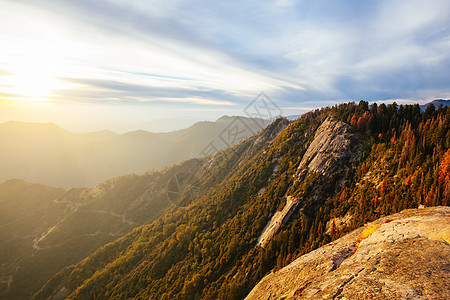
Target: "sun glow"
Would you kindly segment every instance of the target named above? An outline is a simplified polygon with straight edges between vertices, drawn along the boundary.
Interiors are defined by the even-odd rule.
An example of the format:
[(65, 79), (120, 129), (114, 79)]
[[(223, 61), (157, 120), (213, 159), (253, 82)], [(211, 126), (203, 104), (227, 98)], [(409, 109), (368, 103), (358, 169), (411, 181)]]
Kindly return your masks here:
[(35, 53), (27, 57), (18, 63), (15, 64), (14, 69), (10, 71), (12, 75), (3, 77), (3, 83), (6, 88), (8, 94), (13, 95), (13, 100), (41, 102), (41, 101), (45, 101), (54, 96), (52, 90), (58, 89), (64, 87), (64, 82), (58, 79), (57, 80), (56, 70), (58, 66), (57, 61), (49, 58), (41, 53)]
[(43, 76), (37, 72), (30, 72), (19, 74), (15, 76), (11, 76), (11, 80), (12, 90), (17, 92), (13, 94), (20, 96), (15, 99), (17, 100), (30, 101), (46, 101), (51, 95), (51, 90), (54, 85), (55, 81), (52, 77)]
[(55, 97), (55, 91), (66, 87), (67, 83), (60, 79), (64, 65), (64, 61), (61, 55), (62, 50), (58, 42), (54, 40), (33, 40), (15, 39), (15, 43), (12, 43), (8, 49), (8, 60), (2, 69), (8, 71), (0, 79), (0, 98), (5, 100), (20, 101), (43, 102), (48, 101)]

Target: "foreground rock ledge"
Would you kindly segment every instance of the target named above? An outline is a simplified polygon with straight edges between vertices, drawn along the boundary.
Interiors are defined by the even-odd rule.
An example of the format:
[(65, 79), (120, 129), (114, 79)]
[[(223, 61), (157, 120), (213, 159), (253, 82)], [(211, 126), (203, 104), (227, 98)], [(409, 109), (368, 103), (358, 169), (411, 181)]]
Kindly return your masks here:
[(246, 299), (392, 299), (450, 299), (450, 207), (433, 207), (422, 209), (406, 210), (400, 213), (379, 219), (360, 228), (331, 243), (300, 257), (283, 269), (265, 276), (250, 293)]

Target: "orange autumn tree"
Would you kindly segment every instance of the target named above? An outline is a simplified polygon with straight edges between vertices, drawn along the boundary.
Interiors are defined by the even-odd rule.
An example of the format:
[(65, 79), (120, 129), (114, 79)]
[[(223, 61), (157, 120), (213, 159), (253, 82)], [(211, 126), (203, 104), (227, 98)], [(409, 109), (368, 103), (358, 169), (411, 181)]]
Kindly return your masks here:
[(384, 178), (381, 184), (381, 193), (383, 193), (383, 195), (386, 191), (387, 183), (386, 185), (386, 181)]
[(440, 185), (443, 186), (444, 191), (443, 194), (443, 205), (447, 205), (449, 203), (450, 193), (450, 150), (448, 150), (444, 155), (444, 157), (439, 167), (438, 176), (438, 180)]
[[(370, 111), (366, 111), (360, 118), (359, 116), (358, 122), (357, 120), (356, 126), (358, 130), (362, 130), (366, 128), (369, 121), (370, 121), (371, 117), (371, 116), (369, 112)], [(353, 121), (353, 118), (352, 119)]]
[(375, 210), (378, 206), (379, 198), (378, 200), (378, 195), (376, 195), (373, 203), (374, 208)]
[(357, 122), (358, 118), (357, 120), (356, 114), (353, 114), (352, 118), (351, 119), (350, 123), (352, 126), (356, 126)]

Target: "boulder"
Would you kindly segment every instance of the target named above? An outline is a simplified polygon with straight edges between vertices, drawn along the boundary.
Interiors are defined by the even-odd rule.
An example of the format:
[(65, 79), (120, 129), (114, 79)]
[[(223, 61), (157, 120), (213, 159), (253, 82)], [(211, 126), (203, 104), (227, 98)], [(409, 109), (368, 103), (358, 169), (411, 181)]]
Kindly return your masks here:
[(381, 218), (297, 259), (281, 270), (268, 274), (255, 286), (246, 299), (352, 299), (450, 299), (450, 207), (431, 207), (422, 209), (406, 210), (397, 214)]

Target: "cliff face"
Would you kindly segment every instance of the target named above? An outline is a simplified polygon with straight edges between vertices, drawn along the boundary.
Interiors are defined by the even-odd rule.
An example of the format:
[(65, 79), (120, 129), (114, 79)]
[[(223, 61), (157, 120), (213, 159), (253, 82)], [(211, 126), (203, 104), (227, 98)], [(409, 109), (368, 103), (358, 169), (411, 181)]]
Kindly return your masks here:
[(276, 235), (282, 224), (288, 221), (291, 215), (295, 209), (298, 203), (298, 199), (294, 198), (295, 197), (288, 196), (284, 207), (282, 211), (277, 211), (263, 230), (263, 231), (259, 238), (258, 237), (257, 245), (261, 246), (265, 246), (266, 243), (272, 239), (274, 235)]
[[(347, 161), (353, 156), (355, 150), (353, 142), (354, 136), (351, 132), (351, 127), (347, 124), (341, 121), (337, 121), (328, 116), (323, 123), (318, 127), (315, 133), (314, 138), (308, 147), (301, 161), (297, 170), (297, 178), (301, 181), (309, 175), (316, 172), (327, 176), (336, 171), (340, 163)], [(291, 196), (287, 196), (286, 203), (282, 211), (277, 211), (268, 222), (257, 241), (257, 245), (264, 247), (279, 231), (283, 223), (288, 222), (290, 217), (297, 207), (297, 204), (302, 200)]]
[(425, 209), (409, 210), (379, 219), (337, 240), (299, 258), (284, 268), (263, 278), (245, 299), (412, 299), (450, 299), (450, 207), (434, 207)]
[(326, 175), (334, 171), (337, 167), (337, 163), (347, 158), (350, 158), (353, 151), (352, 146), (352, 141), (354, 136), (351, 132), (351, 126), (343, 122), (334, 120), (329, 116), (319, 127), (316, 131), (314, 138), (304, 155), (298, 167), (298, 173), (302, 174), (306, 173), (317, 172)]

